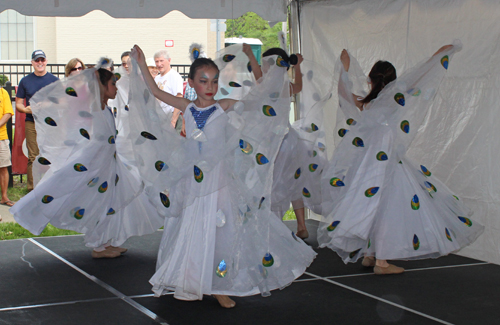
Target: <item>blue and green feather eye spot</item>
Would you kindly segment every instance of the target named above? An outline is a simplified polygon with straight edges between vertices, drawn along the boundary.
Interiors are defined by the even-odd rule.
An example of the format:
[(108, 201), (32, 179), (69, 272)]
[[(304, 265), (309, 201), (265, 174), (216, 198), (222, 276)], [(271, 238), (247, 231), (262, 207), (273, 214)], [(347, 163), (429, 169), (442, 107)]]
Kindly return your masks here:
[(47, 204), (53, 201), (54, 198), (52, 196), (48, 195), (44, 195), (41, 200), (42, 203)]
[(318, 166), (318, 164), (313, 164), (315, 163), (309, 165), (309, 171), (311, 172), (315, 172), (317, 170)]
[(90, 140), (90, 136), (87, 130), (83, 129), (82, 127), (79, 131), (82, 136), (89, 140)]
[(345, 135), (349, 130), (342, 128), (340, 130), (339, 128), (338, 134), (340, 137), (344, 137)]
[(262, 265), (266, 267), (270, 267), (274, 264), (274, 260), (273, 256), (269, 253), (266, 253), (262, 260)]
[(295, 173), (294, 175), (294, 179), (298, 179), (300, 177), (301, 173), (301, 168), (298, 168)]
[(82, 172), (87, 171), (87, 168), (82, 164), (78, 163), (74, 165), (74, 170), (78, 172)]
[(407, 120), (403, 120), (405, 121), (402, 121), (400, 126), (402, 131), (408, 134), (410, 130), (410, 126), (408, 121)]
[(252, 71), (251, 63), (249, 61), (247, 64), (247, 68), (249, 72), (253, 72)]
[(358, 137), (355, 137), (352, 142), (353, 145), (357, 147), (364, 147), (364, 143), (362, 139)]
[(259, 153), (257, 153), (256, 156), (256, 161), (258, 165), (263, 165), (269, 163), (269, 161), (263, 154)]
[(412, 199), (411, 202), (411, 208), (414, 210), (418, 210), (420, 207), (419, 199), (417, 195), (415, 194)]
[(227, 266), (225, 260), (222, 260), (218, 265), (215, 272), (218, 277), (223, 278), (226, 276), (227, 272)]
[(407, 93), (410, 94), (410, 95), (415, 97), (420, 95), (421, 94), (421, 90), (418, 88), (412, 88), (408, 90)]
[(462, 222), (467, 226), (470, 227), (472, 226), (472, 222), (469, 218), (458, 216), (458, 219)]
[(330, 185), (334, 187), (341, 187), (345, 186), (344, 182), (340, 179), (335, 177), (330, 180)]
[(235, 57), (235, 55), (227, 54), (223, 56), (222, 59), (224, 62), (228, 62), (232, 61)]
[(352, 118), (350, 118), (346, 120), (346, 123), (349, 125), (353, 125), (353, 126), (357, 124), (357, 122)]
[(169, 208), (170, 206), (170, 201), (167, 195), (163, 193), (160, 192), (160, 197), (161, 203), (162, 203), (164, 207)]
[(304, 187), (302, 191), (303, 196), (307, 198), (310, 198), (311, 196), (311, 195), (308, 189)]
[(259, 205), (258, 209), (260, 209), (261, 208), (264, 201), (265, 201), (265, 197), (262, 197), (259, 203)]
[(232, 87), (238, 88), (242, 86), (238, 83), (233, 81), (231, 81), (230, 83), (229, 81), (229, 86)]
[(368, 188), (365, 192), (365, 196), (368, 197), (372, 197), (378, 192), (379, 188), (380, 187), (370, 187), (372, 188)]
[(425, 166), (421, 165), (420, 168), (421, 166), (421, 171), (424, 175), (429, 177), (430, 175), (431, 177), (431, 173)]
[(330, 231), (334, 231), (340, 222), (339, 220), (335, 221), (334, 221), (327, 227), (327, 231), (332, 232)]
[(159, 160), (155, 162), (155, 169), (159, 172), (160, 172), (164, 170), (168, 169), (168, 167), (164, 162)]
[(72, 87), (68, 87), (67, 89), (66, 87), (65, 93), (70, 96), (75, 97), (77, 97), (77, 93), (76, 92)]
[(418, 237), (415, 233), (412, 241), (412, 243), (414, 250), (418, 250), (420, 247), (420, 242)]
[(43, 157), (39, 157), (38, 160), (39, 163), (43, 165), (49, 165), (52, 163), (49, 160)]
[(440, 63), (441, 61), (441, 65), (446, 69), (448, 69), (449, 62), (449, 58), (448, 55), (446, 55), (442, 57)]
[(88, 188), (89, 187), (93, 187), (97, 185), (99, 180), (99, 177), (96, 177), (92, 179), (87, 183)]
[(54, 119), (53, 119), (50, 117), (46, 117), (44, 120), (46, 124), (50, 125), (51, 126), (55, 126), (53, 127), (57, 126), (57, 124)]
[(202, 171), (198, 166), (194, 166), (194, 177), (196, 181), (196, 182), (200, 183), (204, 180), (203, 179), (204, 176)]
[(107, 215), (114, 215), (115, 214), (115, 210), (111, 208), (110, 208), (107, 213)]
[(251, 144), (248, 142), (244, 140), (240, 139), (239, 144), (239, 146), (241, 150), (244, 154), (251, 154), (253, 152), (253, 148)]
[(290, 64), (283, 59), (284, 58), (278, 57), (276, 61), (276, 65), (279, 67), (288, 67), (286, 68), (290, 67)]
[(100, 193), (103, 193), (107, 191), (108, 187), (108, 184), (106, 180), (105, 182), (100, 185), (98, 189), (99, 194)]
[(108, 139), (108, 143), (111, 144), (115, 144), (115, 140), (114, 136), (110, 136)]
[(403, 94), (401, 93), (396, 93), (394, 97), (394, 99), (398, 105), (405, 106), (405, 98)]
[(157, 140), (157, 138), (155, 136), (148, 132), (144, 131), (141, 132), (141, 136), (142, 136), (147, 139), (152, 140)]
[(85, 211), (85, 209), (78, 207), (76, 207), (70, 211), (70, 215), (75, 218), (75, 219), (80, 220), (83, 218)]
[(448, 228), (445, 228), (445, 234), (448, 240), (451, 242), (453, 241), (452, 239), (449, 231)]
[(269, 117), (276, 116), (276, 113), (272, 106), (266, 105), (264, 105), (262, 110), (264, 115)]
[(430, 193), (435, 192), (437, 192), (437, 189), (436, 188), (432, 183), (425, 181), (424, 184), (426, 188)]
[(377, 160), (381, 161), (385, 161), (388, 160), (388, 157), (386, 153), (382, 151), (378, 152), (376, 156)]

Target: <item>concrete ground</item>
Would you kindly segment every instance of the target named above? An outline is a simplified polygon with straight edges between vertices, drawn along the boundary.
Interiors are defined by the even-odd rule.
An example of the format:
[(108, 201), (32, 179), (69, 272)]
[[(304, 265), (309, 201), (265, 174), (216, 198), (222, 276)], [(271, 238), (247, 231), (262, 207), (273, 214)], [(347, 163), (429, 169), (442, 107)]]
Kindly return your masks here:
[(9, 211), (10, 207), (4, 205), (0, 205), (0, 216), (2, 217), (2, 221), (0, 222), (15, 222), (15, 221), (12, 215)]

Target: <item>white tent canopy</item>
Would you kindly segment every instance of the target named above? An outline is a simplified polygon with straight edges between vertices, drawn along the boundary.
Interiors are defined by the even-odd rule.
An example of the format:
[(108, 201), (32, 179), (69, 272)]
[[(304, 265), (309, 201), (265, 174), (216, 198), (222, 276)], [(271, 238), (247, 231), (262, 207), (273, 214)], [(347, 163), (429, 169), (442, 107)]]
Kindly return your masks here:
[(264, 19), (273, 22), (286, 21), (288, 0), (82, 0), (1, 0), (0, 5), (0, 12), (9, 9), (13, 9), (24, 15), (33, 16), (49, 16), (72, 17), (82, 16), (93, 10), (100, 10), (115, 18), (159, 18), (173, 10), (177, 10), (192, 18), (236, 18), (248, 12), (255, 12)]

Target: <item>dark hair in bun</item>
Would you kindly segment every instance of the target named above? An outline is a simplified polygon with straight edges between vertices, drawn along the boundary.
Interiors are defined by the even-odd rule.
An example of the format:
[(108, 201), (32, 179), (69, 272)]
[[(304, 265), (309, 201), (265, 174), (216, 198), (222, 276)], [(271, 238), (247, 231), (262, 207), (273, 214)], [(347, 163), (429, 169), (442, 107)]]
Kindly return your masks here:
[(371, 81), (372, 87), (370, 93), (360, 102), (364, 103), (368, 103), (372, 100), (375, 99), (385, 86), (397, 78), (395, 67), (388, 61), (379, 61), (374, 64), (369, 74), (369, 77)]
[(294, 54), (293, 54), (289, 56), (288, 55), (282, 48), (271, 48), (266, 51), (261, 56), (265, 57), (273, 55), (277, 55), (281, 57), (284, 60), (291, 65), (296, 65), (298, 62), (298, 57)]

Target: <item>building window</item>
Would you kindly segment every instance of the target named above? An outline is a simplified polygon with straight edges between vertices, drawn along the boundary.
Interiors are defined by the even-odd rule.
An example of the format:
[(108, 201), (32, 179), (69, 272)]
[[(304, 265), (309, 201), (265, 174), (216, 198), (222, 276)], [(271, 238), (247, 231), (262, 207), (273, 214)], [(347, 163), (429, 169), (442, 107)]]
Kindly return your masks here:
[(13, 10), (6, 10), (0, 13), (0, 60), (31, 60), (31, 54), (34, 50), (34, 39), (33, 16), (24, 16)]

